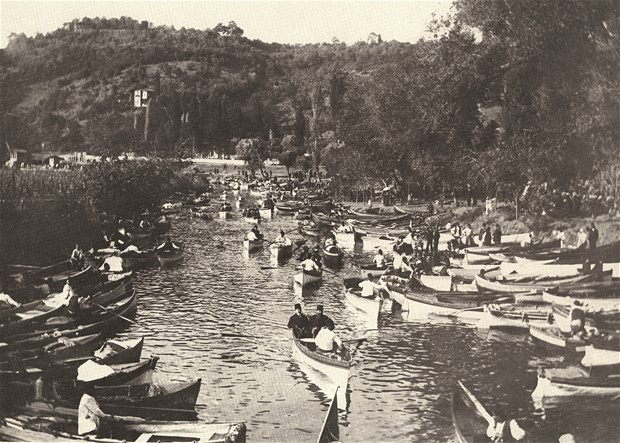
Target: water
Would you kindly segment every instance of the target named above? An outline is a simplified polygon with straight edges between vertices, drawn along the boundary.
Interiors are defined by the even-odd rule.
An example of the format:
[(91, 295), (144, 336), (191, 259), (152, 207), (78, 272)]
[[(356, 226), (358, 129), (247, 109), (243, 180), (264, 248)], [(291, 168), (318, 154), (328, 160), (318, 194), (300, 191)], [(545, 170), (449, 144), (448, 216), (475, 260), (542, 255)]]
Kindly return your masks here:
[[(206, 221), (179, 214), (173, 221), (172, 238), (185, 241), (186, 254), (182, 264), (164, 269), (152, 268), (138, 272), (134, 281), (139, 294), (138, 324), (131, 327), (126, 334), (146, 336), (143, 356), (159, 355), (158, 376), (176, 380), (198, 377), (203, 381), (197, 407), (200, 422), (246, 421), (249, 441), (315, 442), (334, 388), (321, 374), (295, 361), (286, 324), (296, 302), (302, 302), (307, 313), (314, 313), (317, 304), (323, 304), (326, 314), (335, 320), (338, 334), (343, 338), (365, 336), (370, 338), (356, 349), (345, 404), (340, 403), (340, 437), (342, 441), (361, 442), (388, 441), (454, 441), (450, 407), (451, 391), (460, 378), (492, 412), (500, 408), (529, 428), (533, 428), (541, 440), (554, 441), (563, 433), (571, 432), (581, 441), (612, 441), (620, 433), (612, 424), (617, 417), (617, 407), (572, 402), (552, 410), (536, 411), (530, 397), (536, 383), (536, 369), (539, 364), (554, 365), (562, 362), (561, 358), (550, 359), (526, 337), (499, 333), (482, 335), (471, 325), (435, 319), (427, 321), (409, 321), (398, 311), (383, 311), (379, 324), (372, 324), (346, 303), (342, 291), (342, 277), (360, 274), (354, 264), (370, 260), (369, 256), (357, 252), (353, 259), (345, 256), (345, 265), (336, 275), (324, 274), (324, 281), (313, 291), (302, 294), (293, 288), (294, 261), (272, 269), (261, 270), (261, 266), (274, 266), (267, 248), (249, 255), (242, 249), (242, 237), (252, 226), (241, 219)], [(288, 217), (262, 223), (266, 239), (274, 239), (280, 229), (289, 230), (297, 223)], [(300, 236), (292, 232), (291, 237), (296, 241)]]

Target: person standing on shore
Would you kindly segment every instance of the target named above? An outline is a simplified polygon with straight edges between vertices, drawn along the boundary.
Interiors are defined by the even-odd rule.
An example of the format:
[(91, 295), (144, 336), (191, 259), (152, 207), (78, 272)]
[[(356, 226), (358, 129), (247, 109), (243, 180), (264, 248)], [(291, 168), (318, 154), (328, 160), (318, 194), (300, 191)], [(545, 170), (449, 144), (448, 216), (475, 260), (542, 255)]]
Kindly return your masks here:
[(496, 245), (500, 245), (501, 243), (502, 232), (500, 227), (499, 224), (496, 224), (496, 227), (494, 231), (493, 232), (493, 243)]
[(599, 233), (594, 223), (591, 223), (591, 226), (588, 235), (588, 246), (591, 250), (592, 249), (596, 248), (599, 236)]

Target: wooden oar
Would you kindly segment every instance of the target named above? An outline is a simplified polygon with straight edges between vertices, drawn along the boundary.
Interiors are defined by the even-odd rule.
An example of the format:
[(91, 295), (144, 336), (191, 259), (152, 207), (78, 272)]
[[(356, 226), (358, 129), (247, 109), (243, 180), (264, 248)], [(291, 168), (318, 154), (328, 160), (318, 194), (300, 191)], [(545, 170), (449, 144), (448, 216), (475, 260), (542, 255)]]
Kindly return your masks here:
[[(297, 227), (295, 228), (285, 232), (285, 234), (287, 234), (294, 231), (299, 229), (299, 227)], [(268, 247), (277, 242), (277, 240), (272, 242), (267, 245)], [(264, 238), (263, 241), (265, 241)]]
[(469, 399), (474, 405), (480, 414), (489, 424), (493, 426), (495, 425), (495, 421), (491, 415), (475, 396), (466, 388), (459, 379), (458, 383)]
[(155, 332), (154, 330), (149, 327), (145, 325), (139, 324), (137, 322), (126, 317), (116, 313), (112, 311), (108, 308), (101, 305), (93, 302), (89, 302), (89, 303), (106, 311), (111, 314), (124, 320), (130, 323), (144, 327), (151, 330), (151, 331)]

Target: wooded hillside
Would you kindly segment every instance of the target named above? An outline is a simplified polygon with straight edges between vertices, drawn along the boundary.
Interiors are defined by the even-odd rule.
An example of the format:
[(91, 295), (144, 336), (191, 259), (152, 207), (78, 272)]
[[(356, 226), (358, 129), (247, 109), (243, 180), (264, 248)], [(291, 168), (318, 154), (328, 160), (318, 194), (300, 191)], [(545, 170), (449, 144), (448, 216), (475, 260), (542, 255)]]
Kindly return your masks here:
[[(588, 185), (611, 197), (617, 186), (619, 139), (619, 5), (613, 0), (558, 2), (554, 0), (457, 0), (455, 16), (438, 19), (428, 25), (433, 37), (413, 44), (389, 41), (389, 36), (372, 35), (368, 42), (301, 45), (268, 44), (244, 37), (242, 29), (233, 22), (205, 30), (156, 27), (142, 20), (97, 18), (76, 20), (49, 34), (32, 37), (13, 35), (7, 48), (0, 52), (0, 142), (16, 149), (62, 151), (82, 150), (97, 153), (139, 152), (171, 157), (210, 152), (234, 154), (238, 139), (253, 139), (240, 145), (237, 154), (253, 163), (276, 156), (286, 165), (316, 166), (321, 162), (340, 183), (354, 184), (367, 179), (384, 179), (431, 193), (469, 183), (484, 192), (502, 190), (510, 196), (522, 193), (527, 183), (571, 190)], [(133, 110), (133, 90), (149, 88), (155, 92), (146, 109)]]

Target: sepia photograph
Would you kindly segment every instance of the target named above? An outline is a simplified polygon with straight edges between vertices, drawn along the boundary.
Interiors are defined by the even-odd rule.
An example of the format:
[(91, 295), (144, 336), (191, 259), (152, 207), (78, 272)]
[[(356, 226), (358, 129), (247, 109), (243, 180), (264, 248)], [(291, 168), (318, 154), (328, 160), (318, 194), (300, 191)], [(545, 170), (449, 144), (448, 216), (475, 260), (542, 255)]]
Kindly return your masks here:
[(410, 0), (57, 1), (0, 0), (0, 441), (355, 443), (474, 443), (489, 442), (608, 443), (620, 441), (620, 48), (620, 2), (616, 0)]

